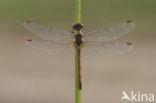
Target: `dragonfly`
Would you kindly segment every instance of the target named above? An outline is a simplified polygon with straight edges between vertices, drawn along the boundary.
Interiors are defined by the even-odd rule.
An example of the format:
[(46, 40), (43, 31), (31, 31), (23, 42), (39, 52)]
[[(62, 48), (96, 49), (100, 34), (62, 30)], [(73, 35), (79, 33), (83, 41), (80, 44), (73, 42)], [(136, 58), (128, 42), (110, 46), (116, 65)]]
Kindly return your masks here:
[(84, 27), (83, 28), (83, 24), (79, 23), (76, 23), (72, 26), (73, 32), (70, 32), (62, 30), (51, 28), (47, 26), (42, 25), (35, 22), (27, 21), (23, 23), (23, 25), (25, 28), (26, 29), (37, 35), (41, 37), (42, 38), (38, 40), (28, 39), (25, 43), (30, 46), (37, 49), (41, 50), (46, 51), (53, 54), (61, 54), (65, 55), (70, 54), (70, 55), (74, 53), (75, 51), (75, 58), (78, 57), (77, 64), (78, 62), (78, 88), (80, 91), (82, 87), (81, 70), (81, 52), (82, 50), (82, 55), (103, 55), (107, 56), (124, 53), (131, 51), (133, 47), (132, 43), (128, 42), (120, 43), (122, 42), (115, 42), (113, 41), (123, 36), (133, 29), (135, 27), (135, 23), (129, 20), (128, 20), (121, 23), (104, 29), (91, 31), (85, 34), (82, 31)]
[(29, 21), (25, 21), (23, 24), (24, 28), (30, 31), (36, 35), (40, 37), (40, 39), (36, 40), (32, 39), (28, 39), (25, 43), (30, 46), (34, 48), (48, 52), (54, 54), (72, 55), (76, 49), (73, 48), (82, 49), (82, 55), (99, 55), (109, 56), (124, 53), (131, 51), (133, 47), (132, 43), (128, 42), (117, 42), (113, 41), (123, 36), (133, 29), (135, 27), (135, 23), (133, 21), (129, 20), (126, 21), (122, 22), (113, 26), (103, 29), (95, 30), (84, 34), (82, 31), (84, 27), (83, 28), (83, 24), (79, 23), (76, 23), (72, 26), (73, 32), (68, 32), (68, 31), (51, 28), (47, 26), (42, 25), (35, 22)]

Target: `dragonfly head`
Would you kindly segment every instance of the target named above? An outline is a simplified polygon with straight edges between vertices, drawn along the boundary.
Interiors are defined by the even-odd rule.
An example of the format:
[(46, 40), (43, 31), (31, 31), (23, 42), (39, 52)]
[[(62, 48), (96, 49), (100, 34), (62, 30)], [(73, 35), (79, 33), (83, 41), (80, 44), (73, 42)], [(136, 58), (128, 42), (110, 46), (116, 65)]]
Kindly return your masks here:
[(73, 30), (79, 31), (83, 29), (83, 24), (79, 23), (77, 23), (73, 25)]

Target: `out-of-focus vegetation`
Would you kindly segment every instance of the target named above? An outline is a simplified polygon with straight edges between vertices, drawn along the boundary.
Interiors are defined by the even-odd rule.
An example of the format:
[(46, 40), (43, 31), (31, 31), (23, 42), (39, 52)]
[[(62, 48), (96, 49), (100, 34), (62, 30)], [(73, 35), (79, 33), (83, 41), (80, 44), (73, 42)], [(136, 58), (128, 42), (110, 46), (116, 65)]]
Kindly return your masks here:
[[(155, 7), (156, 1), (154, 0), (82, 0), (82, 22), (86, 25), (84, 26), (90, 29), (97, 28), (99, 28), (121, 22), (122, 21), (129, 19), (136, 21), (136, 22), (138, 29), (136, 30), (141, 30), (145, 28), (152, 30), (156, 25), (156, 15), (155, 10), (156, 12), (156, 5)], [(15, 25), (19, 26), (24, 20), (31, 20), (35, 21), (52, 26), (56, 26), (57, 27), (61, 26), (61, 28), (70, 28), (74, 21), (74, 0), (1, 0), (0, 3), (0, 20), (1, 24), (6, 24)]]

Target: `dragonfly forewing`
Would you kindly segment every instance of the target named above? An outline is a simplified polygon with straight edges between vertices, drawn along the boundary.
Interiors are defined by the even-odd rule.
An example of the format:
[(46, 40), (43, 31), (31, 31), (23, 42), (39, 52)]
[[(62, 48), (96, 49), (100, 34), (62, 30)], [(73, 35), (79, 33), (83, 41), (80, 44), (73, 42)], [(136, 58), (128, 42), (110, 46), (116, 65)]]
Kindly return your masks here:
[(119, 24), (115, 25), (111, 27), (109, 27), (105, 29), (97, 30), (89, 32), (85, 35), (86, 42), (87, 41), (95, 41), (93, 42), (97, 41), (100, 42), (109, 41), (117, 39), (126, 34), (130, 31), (135, 27), (135, 23), (131, 21), (127, 20), (129, 21), (125, 21)]
[(47, 26), (42, 25), (34, 22), (28, 21), (27, 21), (23, 23), (23, 26), (28, 30), (37, 35), (46, 40), (50, 40), (57, 43), (72, 43), (73, 39), (73, 34), (69, 32), (62, 30), (54, 29)]

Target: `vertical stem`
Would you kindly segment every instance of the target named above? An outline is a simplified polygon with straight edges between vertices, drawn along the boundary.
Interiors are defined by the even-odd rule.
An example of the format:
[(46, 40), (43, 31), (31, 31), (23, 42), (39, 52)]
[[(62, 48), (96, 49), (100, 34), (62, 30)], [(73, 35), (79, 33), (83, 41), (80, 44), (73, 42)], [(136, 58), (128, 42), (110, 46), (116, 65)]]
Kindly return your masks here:
[(81, 57), (80, 59), (81, 55), (81, 49), (76, 48), (75, 51), (75, 103), (81, 103), (81, 63), (80, 61)]
[(81, 22), (81, 0), (76, 0), (75, 5), (75, 22)]
[[(75, 48), (75, 103), (81, 103), (81, 62), (80, 64), (81, 60), (81, 49), (79, 48)], [(76, 0), (75, 3), (75, 21), (76, 23), (81, 22), (81, 0)]]

